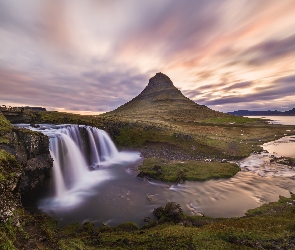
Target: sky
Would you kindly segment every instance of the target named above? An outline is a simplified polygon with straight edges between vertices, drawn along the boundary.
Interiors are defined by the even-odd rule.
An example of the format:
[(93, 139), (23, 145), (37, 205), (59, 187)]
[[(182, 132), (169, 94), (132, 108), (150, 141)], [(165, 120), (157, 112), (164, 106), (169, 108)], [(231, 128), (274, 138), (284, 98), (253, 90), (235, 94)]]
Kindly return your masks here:
[(169, 76), (175, 85), (188, 97), (199, 104), (206, 105), (215, 110), (226, 112), (240, 109), (257, 110), (288, 110), (295, 107), (295, 0), (289, 0), (141, 0), (0, 0), (0, 105), (15, 106), (40, 106), (53, 110), (95, 114), (113, 110), (139, 94), (158, 71)]

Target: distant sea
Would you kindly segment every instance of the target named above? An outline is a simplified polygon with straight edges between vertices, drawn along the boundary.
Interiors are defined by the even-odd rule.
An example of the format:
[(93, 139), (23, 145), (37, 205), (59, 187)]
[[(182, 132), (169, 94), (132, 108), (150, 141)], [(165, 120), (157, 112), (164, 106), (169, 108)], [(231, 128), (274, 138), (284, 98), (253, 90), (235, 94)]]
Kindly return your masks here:
[(252, 118), (256, 118), (269, 119), (271, 120), (270, 123), (272, 124), (276, 124), (291, 125), (295, 125), (295, 116), (247, 116), (247, 117)]

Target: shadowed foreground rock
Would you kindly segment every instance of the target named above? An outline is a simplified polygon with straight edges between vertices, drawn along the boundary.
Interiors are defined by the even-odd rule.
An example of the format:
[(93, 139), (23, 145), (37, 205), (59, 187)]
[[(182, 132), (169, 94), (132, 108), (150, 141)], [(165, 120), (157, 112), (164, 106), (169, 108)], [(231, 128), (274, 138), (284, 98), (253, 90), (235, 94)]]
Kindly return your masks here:
[(165, 207), (159, 207), (154, 210), (153, 213), (157, 218), (159, 221), (163, 222), (167, 222), (171, 221), (175, 223), (182, 221), (184, 214), (182, 209), (180, 205), (174, 202), (168, 202)]

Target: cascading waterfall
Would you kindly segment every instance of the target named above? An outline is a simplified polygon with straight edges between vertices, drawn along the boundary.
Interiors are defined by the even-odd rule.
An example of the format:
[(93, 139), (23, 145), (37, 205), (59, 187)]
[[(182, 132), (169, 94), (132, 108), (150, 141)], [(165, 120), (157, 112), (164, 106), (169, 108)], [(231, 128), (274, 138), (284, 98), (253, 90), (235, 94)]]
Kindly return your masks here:
[(62, 133), (66, 134), (71, 137), (72, 140), (76, 143), (79, 148), (82, 148), (83, 143), (82, 140), (80, 133), (79, 126), (75, 125), (70, 126), (65, 128), (62, 128), (61, 131)]
[(89, 195), (95, 195), (94, 187), (102, 183), (107, 180), (115, 178), (109, 171), (112, 167), (116, 167), (125, 162), (131, 163), (138, 160), (140, 156), (138, 152), (119, 152), (113, 142), (105, 131), (93, 127), (81, 125), (60, 125), (42, 124), (33, 127), (27, 124), (21, 124), (18, 126), (27, 128), (32, 130), (41, 132), (49, 137), (50, 143), (49, 147), (50, 153), (53, 159), (52, 180), (52, 188), (53, 194), (48, 198), (42, 200), (40, 204), (39, 208), (46, 212), (54, 210), (66, 208), (78, 205)]
[(116, 147), (106, 132), (102, 130), (92, 127), (86, 127), (87, 132), (88, 130), (88, 135), (91, 146), (91, 166), (95, 168), (96, 167), (100, 165), (100, 163), (101, 163), (115, 159), (118, 157), (119, 153)]
[(86, 127), (87, 132), (88, 130), (88, 135), (90, 146), (91, 144), (90, 149), (91, 156), (90, 158), (92, 163), (91, 166), (94, 167), (98, 166), (100, 162), (99, 150), (98, 149), (97, 145), (98, 145), (93, 135), (93, 131), (90, 127)]
[(66, 131), (68, 131), (63, 128), (57, 136), (50, 139), (50, 151), (51, 155), (54, 160), (53, 165), (53, 174), (55, 178), (52, 180), (54, 181), (55, 195), (60, 197), (65, 195), (66, 191), (74, 187), (80, 180), (87, 170), (87, 165), (85, 160), (79, 148), (71, 137)]
[(105, 131), (96, 129), (96, 133), (95, 135), (97, 139), (101, 138), (99, 141), (101, 152), (101, 159), (105, 160), (109, 160), (113, 158), (117, 157), (118, 153), (117, 149), (113, 142), (112, 142), (110, 138)]
[[(98, 168), (100, 164), (113, 160), (118, 156), (118, 150), (106, 132), (93, 127), (84, 126), (80, 127), (76, 125), (63, 127), (54, 132), (54, 136), (50, 135), (50, 151), (51, 155), (54, 160), (53, 174), (54, 178), (53, 178), (55, 193), (56, 197), (62, 197), (66, 195), (69, 190), (72, 190), (77, 187), (82, 180), (89, 172), (89, 167)], [(80, 129), (85, 129), (87, 132), (89, 143), (87, 146), (87, 142), (83, 141), (81, 134)], [(90, 166), (88, 166), (84, 153), (84, 148), (87, 148), (90, 152)]]

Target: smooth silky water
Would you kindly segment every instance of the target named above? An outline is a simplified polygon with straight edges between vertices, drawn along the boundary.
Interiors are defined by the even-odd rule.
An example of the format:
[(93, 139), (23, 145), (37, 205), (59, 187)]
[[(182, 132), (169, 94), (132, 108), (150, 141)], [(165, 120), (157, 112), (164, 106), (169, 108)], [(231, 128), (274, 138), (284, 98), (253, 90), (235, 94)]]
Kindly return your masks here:
[[(131, 221), (143, 226), (143, 217), (153, 217), (152, 212), (154, 208), (165, 204), (170, 201), (178, 202), (187, 214), (192, 215), (203, 214), (214, 217), (228, 217), (243, 216), (248, 209), (257, 207), (266, 202), (278, 200), (279, 195), (289, 197), (291, 192), (295, 192), (295, 171), (284, 165), (271, 163), (272, 154), (271, 150), (275, 147), (276, 152), (285, 153), (284, 148), (289, 148), (288, 156), (295, 157), (295, 143), (292, 137), (283, 138), (283, 143), (277, 141), (263, 145), (271, 152), (253, 155), (239, 162), (241, 171), (231, 178), (198, 182), (187, 181), (183, 184), (171, 183), (165, 183), (158, 181), (150, 181), (136, 177), (138, 173), (137, 168), (143, 160), (137, 152), (119, 152), (105, 131), (87, 126), (69, 125), (56, 125), (44, 124), (37, 128), (33, 128), (28, 125), (22, 124), (17, 126), (25, 127), (42, 132), (50, 137), (50, 152), (54, 161), (51, 188), (47, 196), (41, 199), (39, 203), (39, 209), (57, 220), (59, 225), (63, 226), (73, 222), (92, 222), (96, 225), (106, 224), (113, 225)], [(83, 131), (84, 139), (81, 132)]]

